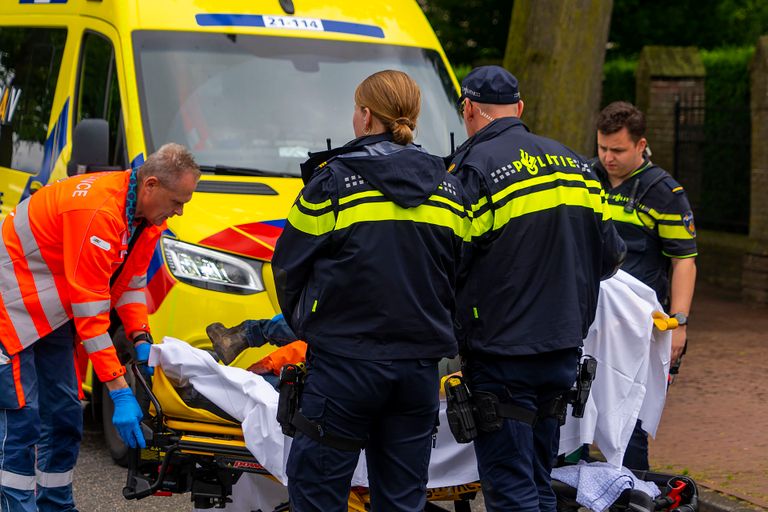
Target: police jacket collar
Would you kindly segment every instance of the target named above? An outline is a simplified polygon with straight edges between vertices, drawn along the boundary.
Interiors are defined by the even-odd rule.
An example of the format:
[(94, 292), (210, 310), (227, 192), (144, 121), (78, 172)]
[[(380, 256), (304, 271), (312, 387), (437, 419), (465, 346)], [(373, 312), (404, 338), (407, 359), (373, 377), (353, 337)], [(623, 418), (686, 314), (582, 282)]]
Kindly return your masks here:
[(474, 145), (494, 138), (506, 130), (514, 128), (520, 128), (529, 131), (520, 118), (514, 117), (503, 117), (495, 120), (490, 123), (477, 132), (460, 146), (457, 151), (461, 151)]
[(606, 169), (604, 167), (598, 158), (595, 158), (593, 164), (593, 169), (595, 169), (597, 175), (605, 190), (608, 191), (619, 187), (634, 177), (638, 176), (648, 169), (654, 166), (648, 157), (644, 156), (641, 165), (633, 171), (616, 187), (612, 186)]
[(322, 164), (339, 155), (356, 151), (367, 145), (374, 144), (383, 141), (392, 141), (392, 134), (389, 132), (386, 133), (359, 137), (351, 141), (340, 147), (320, 152), (310, 152), (308, 155), (309, 159), (300, 165), (302, 180), (306, 185), (314, 173)]
[(423, 204), (432, 194), (436, 193), (446, 176), (443, 160), (428, 153), (417, 145), (412, 144), (402, 145), (386, 140), (371, 141), (369, 137), (360, 151), (338, 155), (337, 160), (339, 166), (344, 166), (353, 172), (361, 176), (388, 199), (403, 208), (411, 208)]
[(507, 130), (521, 130), (530, 131), (520, 118), (514, 117), (503, 117), (495, 120), (490, 123), (477, 132), (456, 149), (454, 153), (444, 159), (446, 165), (450, 165), (449, 171), (459, 168), (473, 146), (491, 140)]

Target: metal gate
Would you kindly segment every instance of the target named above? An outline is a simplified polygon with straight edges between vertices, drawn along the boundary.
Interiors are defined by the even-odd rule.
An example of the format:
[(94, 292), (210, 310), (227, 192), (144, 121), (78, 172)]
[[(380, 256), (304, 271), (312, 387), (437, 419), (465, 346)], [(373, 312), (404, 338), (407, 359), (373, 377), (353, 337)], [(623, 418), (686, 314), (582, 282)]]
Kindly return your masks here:
[(673, 176), (685, 187), (695, 215), (697, 227), (739, 233), (747, 233), (749, 226), (750, 200), (750, 172), (751, 126), (749, 105), (741, 106), (719, 105), (715, 108), (706, 106), (703, 96), (695, 95), (679, 98), (675, 105), (675, 139)]

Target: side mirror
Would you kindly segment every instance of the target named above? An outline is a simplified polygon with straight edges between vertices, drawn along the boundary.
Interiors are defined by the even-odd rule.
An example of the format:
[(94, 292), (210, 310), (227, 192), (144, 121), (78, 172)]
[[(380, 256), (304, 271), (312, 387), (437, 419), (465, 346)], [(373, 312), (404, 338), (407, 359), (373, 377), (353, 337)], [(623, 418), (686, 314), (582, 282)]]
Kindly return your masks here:
[(72, 154), (67, 167), (67, 176), (72, 176), (92, 172), (123, 170), (119, 167), (109, 166), (109, 127), (106, 119), (82, 119), (75, 127), (72, 142)]

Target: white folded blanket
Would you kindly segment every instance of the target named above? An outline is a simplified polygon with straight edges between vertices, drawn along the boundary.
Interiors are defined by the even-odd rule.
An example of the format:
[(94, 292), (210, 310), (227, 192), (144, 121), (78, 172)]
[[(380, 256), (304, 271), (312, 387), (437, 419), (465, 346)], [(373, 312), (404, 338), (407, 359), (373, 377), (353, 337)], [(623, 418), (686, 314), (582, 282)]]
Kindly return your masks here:
[(639, 479), (629, 470), (623, 467), (619, 469), (610, 464), (602, 462), (587, 463), (581, 460), (580, 464), (553, 469), (551, 477), (577, 489), (576, 499), (579, 504), (593, 511), (601, 512), (609, 508), (619, 497), (625, 489), (636, 489), (645, 493), (654, 498), (660, 494), (658, 487), (652, 482), (646, 482)]

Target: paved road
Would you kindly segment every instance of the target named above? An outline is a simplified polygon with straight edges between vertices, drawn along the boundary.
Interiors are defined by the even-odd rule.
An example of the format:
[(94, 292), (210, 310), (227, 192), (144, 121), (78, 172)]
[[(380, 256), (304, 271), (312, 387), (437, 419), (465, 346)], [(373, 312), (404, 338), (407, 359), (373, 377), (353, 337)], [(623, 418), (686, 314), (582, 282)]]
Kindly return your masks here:
[[(79, 459), (75, 469), (74, 484), (75, 501), (79, 510), (83, 512), (191, 512), (192, 508), (189, 495), (177, 495), (170, 497), (160, 497), (152, 496), (139, 501), (127, 501), (122, 496), (122, 489), (126, 481), (127, 470), (114, 464), (107, 450), (103, 445), (100, 428), (86, 421), (84, 438)], [(472, 512), (485, 511), (481, 497), (473, 502)], [(452, 507), (442, 505), (448, 510), (453, 510)]]
[(158, 511), (171, 512), (188, 512), (192, 510), (189, 495), (179, 495), (171, 497), (151, 497), (138, 501), (126, 501), (122, 495), (122, 489), (126, 482), (127, 470), (114, 464), (103, 442), (100, 429), (86, 420), (83, 442), (74, 477), (74, 491), (77, 508), (82, 512), (127, 512), (131, 511), (152, 512)]
[(678, 378), (670, 388), (665, 409), (656, 439), (651, 445), (651, 463), (657, 469), (666, 472), (688, 472), (702, 485), (749, 501), (762, 507), (768, 507), (768, 380), (768, 307), (742, 303), (738, 298), (728, 296), (723, 289), (701, 283), (697, 288), (690, 317), (691, 323), (688, 329), (689, 348)]

